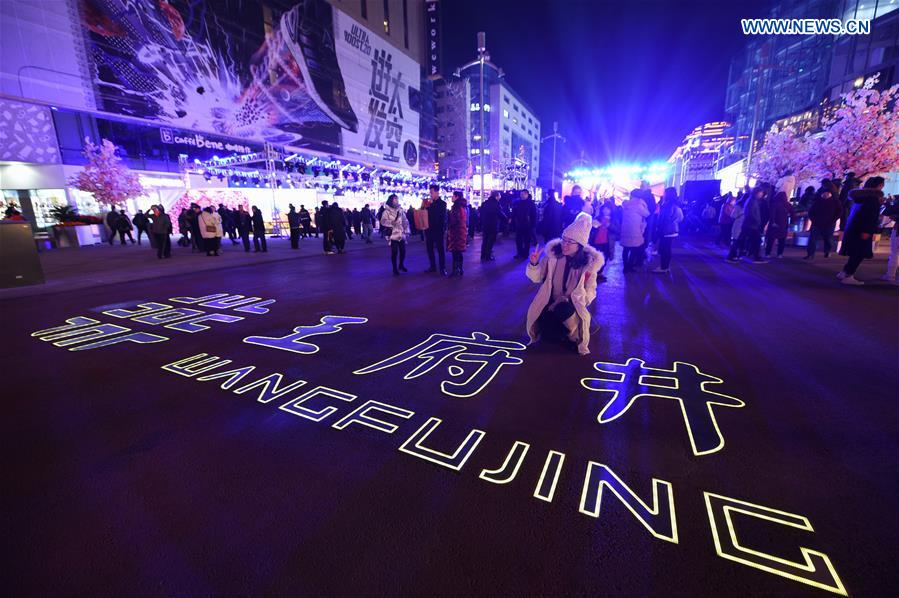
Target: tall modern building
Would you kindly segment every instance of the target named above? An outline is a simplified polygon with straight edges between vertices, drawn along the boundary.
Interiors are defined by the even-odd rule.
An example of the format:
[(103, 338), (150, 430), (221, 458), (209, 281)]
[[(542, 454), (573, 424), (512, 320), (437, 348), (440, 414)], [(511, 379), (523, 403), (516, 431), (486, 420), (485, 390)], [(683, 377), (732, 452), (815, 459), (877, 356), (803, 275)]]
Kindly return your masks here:
[(789, 118), (799, 128), (814, 128), (821, 103), (836, 98), (855, 84), (861, 73), (881, 72), (881, 85), (888, 85), (896, 81), (895, 64), (897, 60), (896, 10), (899, 6), (899, 0), (782, 0), (774, 5), (768, 16), (772, 18), (813, 18), (872, 19), (871, 34), (858, 36), (807, 35), (801, 36), (749, 36), (745, 51), (732, 62), (724, 108), (733, 125), (725, 132), (736, 140), (718, 165), (724, 167), (740, 160), (747, 155), (754, 127), (756, 148), (772, 124)]
[[(538, 175), (540, 152), (540, 122), (534, 112), (503, 78), (501, 71), (492, 64), (484, 66), (483, 102), (481, 98), (480, 65), (472, 65), (460, 70), (458, 79), (452, 80), (442, 79), (436, 83), (435, 96), (437, 119), (438, 160), (440, 173), (449, 178), (465, 178), (471, 175), (477, 177), (483, 170), (491, 184), (486, 184), (487, 189), (502, 187), (505, 179), (507, 187), (534, 185)], [(483, 113), (483, 130), (480, 124)]]

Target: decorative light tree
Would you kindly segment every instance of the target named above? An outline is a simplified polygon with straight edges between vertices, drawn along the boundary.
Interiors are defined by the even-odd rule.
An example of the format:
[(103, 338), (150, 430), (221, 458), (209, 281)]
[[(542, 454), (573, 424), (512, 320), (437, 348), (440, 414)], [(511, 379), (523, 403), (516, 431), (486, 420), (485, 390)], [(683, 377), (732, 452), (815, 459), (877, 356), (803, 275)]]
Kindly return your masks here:
[(116, 154), (117, 145), (104, 138), (99, 146), (86, 140), (83, 154), (88, 158), (88, 163), (83, 170), (69, 180), (69, 184), (82, 191), (91, 193), (99, 203), (111, 207), (124, 204), (127, 200), (144, 194), (144, 190), (139, 181), (138, 176), (127, 167)]
[(899, 98), (899, 83), (882, 92), (872, 88), (878, 81), (878, 74), (866, 80), (861, 88), (842, 95), (842, 103), (831, 117), (824, 122), (823, 131), (813, 145), (813, 159), (821, 177), (841, 178), (852, 171), (858, 179), (899, 170), (899, 110), (896, 105)]
[(765, 182), (775, 185), (787, 177), (793, 177), (800, 180), (812, 174), (814, 167), (808, 138), (797, 136), (795, 129), (789, 126), (779, 130), (775, 125), (767, 134), (763, 146), (756, 155), (757, 159), (753, 160), (751, 171), (759, 182)]

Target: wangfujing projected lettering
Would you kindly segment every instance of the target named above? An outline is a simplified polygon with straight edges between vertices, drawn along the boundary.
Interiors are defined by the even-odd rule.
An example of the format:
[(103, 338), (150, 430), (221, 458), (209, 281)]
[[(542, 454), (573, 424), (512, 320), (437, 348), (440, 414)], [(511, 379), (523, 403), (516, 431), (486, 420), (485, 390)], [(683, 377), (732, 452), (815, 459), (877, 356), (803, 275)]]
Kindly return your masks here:
[[(367, 400), (355, 407), (358, 396), (335, 389), (319, 386), (310, 391), (301, 390), (308, 382), (300, 379), (282, 384), (284, 377), (279, 371), (264, 376), (252, 375), (257, 366), (232, 367), (232, 360), (201, 353), (163, 365), (163, 370), (202, 382), (221, 381), (220, 388), (239, 395), (255, 396), (258, 403), (268, 403), (280, 400), (279, 410), (316, 423), (332, 419), (343, 409), (350, 410), (330, 426), (341, 431), (363, 426), (390, 435), (403, 431), (407, 435), (398, 447), (399, 451), (441, 467), (460, 472), (489, 435), (485, 430), (472, 429), (463, 437), (456, 435), (451, 439), (440, 433), (441, 418), (429, 417), (423, 423), (415, 422), (416, 412), (380, 401)], [(761, 526), (769, 533), (775, 533), (777, 525), (814, 533), (810, 521), (804, 516), (718, 494), (704, 492), (711, 535), (716, 552), (722, 558), (841, 595), (848, 594), (827, 554), (800, 546), (803, 562), (792, 561), (740, 541), (733, 520), (739, 516), (741, 530), (753, 524)], [(641, 527), (653, 537), (674, 544), (679, 544), (674, 489), (672, 482), (654, 477), (648, 482), (623, 477), (607, 464), (590, 460), (581, 465), (584, 476), (577, 508), (579, 513), (596, 518), (629, 514), (636, 522), (635, 530)], [(492, 484), (507, 484), (516, 479), (531, 445), (521, 440), (515, 440), (502, 463), (495, 469), (479, 469), (478, 478)], [(545, 502), (553, 502), (566, 461), (564, 452), (549, 450), (532, 495)]]

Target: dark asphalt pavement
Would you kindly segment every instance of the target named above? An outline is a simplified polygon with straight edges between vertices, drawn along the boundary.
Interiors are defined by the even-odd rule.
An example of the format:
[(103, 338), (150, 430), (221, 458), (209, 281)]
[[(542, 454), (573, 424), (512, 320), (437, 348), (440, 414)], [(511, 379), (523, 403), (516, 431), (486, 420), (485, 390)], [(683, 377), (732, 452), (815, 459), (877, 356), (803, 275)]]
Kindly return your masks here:
[[(882, 283), (848, 289), (833, 278), (843, 258), (804, 263), (796, 249), (769, 265), (725, 264), (722, 251), (701, 240), (679, 239), (670, 275), (623, 274), (616, 260), (598, 291), (590, 356), (583, 357), (551, 344), (520, 350), (508, 341), (527, 343), (523, 316), (537, 287), (526, 279), (510, 238), (497, 247), (497, 262), (481, 265), (471, 246), (464, 278), (447, 280), (427, 273), (422, 242), (410, 245), (407, 276), (391, 277), (387, 249), (381, 244), (341, 256), (322, 256), (305, 244), (299, 258), (248, 265), (222, 261), (223, 268), (2, 300), (4, 395), (4, 517), (7, 595), (419, 595), (814, 596), (836, 591), (862, 596), (896, 595), (897, 508), (899, 287)], [(114, 336), (87, 337), (33, 333), (62, 325), (77, 315), (124, 328), (139, 340), (80, 350)], [(159, 324), (152, 304), (130, 318), (114, 317), (149, 301), (219, 316), (218, 321)], [(276, 301), (256, 307), (171, 302), (171, 298), (234, 294)], [(454, 335), (433, 353), (357, 372), (412, 348), (435, 334)], [(161, 367), (201, 353), (232, 361), (198, 374)], [(869, 280), (883, 273), (883, 258), (863, 264), (858, 277)], [(368, 319), (334, 327), (327, 314)], [(251, 384), (274, 373), (283, 374), (279, 387)]]

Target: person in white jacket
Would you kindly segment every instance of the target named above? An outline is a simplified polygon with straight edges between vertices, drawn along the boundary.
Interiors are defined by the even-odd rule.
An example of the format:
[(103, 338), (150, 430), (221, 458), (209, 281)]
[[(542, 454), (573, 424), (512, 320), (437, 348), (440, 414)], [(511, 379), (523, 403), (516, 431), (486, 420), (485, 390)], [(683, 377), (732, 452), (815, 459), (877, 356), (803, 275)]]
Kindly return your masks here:
[(625, 273), (632, 271), (637, 264), (641, 261), (642, 253), (640, 249), (644, 242), (644, 233), (648, 216), (650, 215), (649, 210), (639, 188), (631, 191), (630, 197), (622, 203), (622, 218), (620, 234), (620, 242), (623, 248), (623, 269)]
[(588, 244), (592, 223), (591, 215), (581, 212), (569, 226), (563, 230), (561, 238), (550, 241), (546, 246), (546, 259), (541, 259), (544, 250), (539, 247), (531, 254), (526, 273), (530, 280), (541, 285), (527, 312), (526, 328), (531, 345), (540, 339), (566, 341), (572, 343), (581, 355), (589, 354), (591, 319), (589, 307), (596, 297), (597, 274), (604, 263), (604, 256)]
[(219, 256), (219, 250), (221, 239), (223, 236), (223, 229), (221, 217), (218, 213), (213, 210), (212, 206), (208, 206), (199, 213), (198, 219), (199, 229), (207, 256)]
[(397, 194), (390, 194), (379, 222), (383, 231), (388, 231), (387, 238), (391, 248), (391, 260), (393, 268), (393, 273), (396, 277), (402, 272), (407, 272), (404, 263), (406, 251), (406, 239), (410, 232), (410, 227), (406, 214), (399, 205)]

